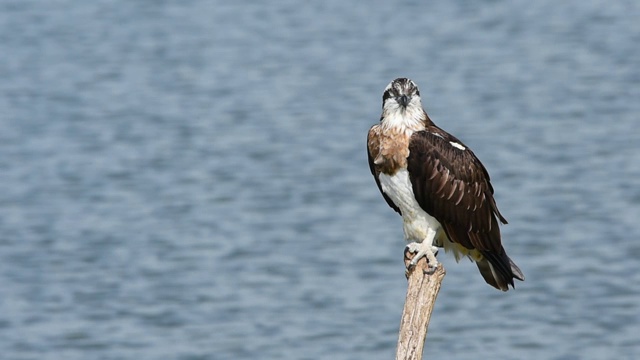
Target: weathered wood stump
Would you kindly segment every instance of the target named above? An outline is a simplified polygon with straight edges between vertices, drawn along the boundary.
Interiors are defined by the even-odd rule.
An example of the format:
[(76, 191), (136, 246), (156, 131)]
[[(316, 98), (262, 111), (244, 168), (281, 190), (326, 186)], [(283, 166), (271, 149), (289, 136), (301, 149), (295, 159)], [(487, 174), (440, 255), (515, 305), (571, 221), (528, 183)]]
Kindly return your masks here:
[[(443, 280), (446, 272), (441, 263), (430, 275), (426, 258), (421, 258), (416, 265), (407, 271), (408, 288), (404, 307), (400, 324), (399, 336), (396, 355), (396, 360), (418, 360), (422, 359), (424, 344), (432, 311)], [(405, 264), (407, 267), (414, 255), (405, 249)]]

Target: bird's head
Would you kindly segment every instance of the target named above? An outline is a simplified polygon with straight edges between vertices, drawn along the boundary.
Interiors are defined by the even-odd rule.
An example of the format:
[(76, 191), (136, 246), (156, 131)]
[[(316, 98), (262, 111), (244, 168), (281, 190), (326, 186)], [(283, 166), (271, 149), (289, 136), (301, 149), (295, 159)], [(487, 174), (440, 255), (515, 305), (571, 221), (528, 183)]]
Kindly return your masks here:
[(422, 107), (419, 89), (413, 81), (407, 78), (397, 78), (390, 83), (385, 89), (383, 94), (382, 115), (382, 122), (388, 121), (390, 126), (402, 126), (406, 128), (413, 128), (422, 124), (422, 120), (425, 120), (426, 115)]

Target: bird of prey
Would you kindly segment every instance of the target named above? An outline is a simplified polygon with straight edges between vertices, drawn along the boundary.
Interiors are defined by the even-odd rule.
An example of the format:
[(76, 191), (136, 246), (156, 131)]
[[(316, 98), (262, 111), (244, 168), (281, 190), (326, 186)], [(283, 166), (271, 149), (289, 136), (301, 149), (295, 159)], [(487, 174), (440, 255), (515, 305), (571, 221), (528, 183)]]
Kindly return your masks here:
[(524, 281), (524, 275), (506, 253), (502, 244), (498, 220), (504, 224), (508, 223), (498, 210), (488, 172), (470, 148), (455, 137), (435, 125), (422, 107), (419, 89), (411, 79), (397, 78), (384, 89), (381, 120), (369, 130), (367, 142), (369, 167), (376, 183), (388, 205), (402, 216), (405, 240), (409, 242), (408, 249), (415, 254), (410, 265), (415, 265), (420, 258), (426, 256), (430, 268), (434, 270), (438, 263), (435, 256), (439, 247), (453, 253), (457, 261), (465, 256), (475, 262), (484, 280), (493, 287), (505, 291), (514, 286), (514, 279)]

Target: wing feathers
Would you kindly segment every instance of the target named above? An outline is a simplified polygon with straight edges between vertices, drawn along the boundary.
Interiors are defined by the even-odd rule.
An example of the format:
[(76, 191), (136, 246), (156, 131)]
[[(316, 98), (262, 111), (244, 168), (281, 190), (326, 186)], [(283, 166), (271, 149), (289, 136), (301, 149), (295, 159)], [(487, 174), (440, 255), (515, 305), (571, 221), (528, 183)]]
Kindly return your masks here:
[(494, 201), (488, 175), (483, 166), (471, 151), (466, 147), (465, 151), (450, 145), (450, 141), (457, 143), (462, 143), (445, 132), (436, 135), (427, 131), (421, 131), (413, 134), (410, 142), (410, 150), (407, 164), (416, 198), (422, 208), (441, 222), (449, 222), (459, 226), (469, 227), (477, 231), (491, 232), (493, 225), (493, 218), (498, 212)]
[(463, 144), (459, 140), (435, 126), (430, 126), (427, 130), (416, 132), (412, 135), (409, 145), (409, 156), (407, 160), (407, 166), (416, 199), (421, 207), (440, 222), (450, 240), (463, 246), (468, 249), (477, 249), (489, 263), (479, 267), (486, 280), (491, 276), (492, 282), (486, 281), (505, 291), (508, 284), (513, 285), (513, 278), (523, 277), (521, 272), (514, 272), (517, 267), (506, 255), (501, 243), (500, 231), (497, 221), (507, 222), (498, 210), (495, 202), (488, 172), (470, 149), (464, 145), (464, 150), (450, 143)]
[(458, 197), (455, 202), (455, 205), (458, 206), (462, 201), (466, 194), (465, 193), (465, 183), (461, 182), (459, 182), (459, 186)]

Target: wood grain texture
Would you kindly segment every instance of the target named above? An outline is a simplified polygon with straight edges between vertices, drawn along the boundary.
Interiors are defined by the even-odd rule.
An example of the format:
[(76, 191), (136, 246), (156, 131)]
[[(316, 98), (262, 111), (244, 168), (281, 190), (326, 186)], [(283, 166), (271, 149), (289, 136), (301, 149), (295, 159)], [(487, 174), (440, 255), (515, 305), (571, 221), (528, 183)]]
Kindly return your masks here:
[[(446, 272), (440, 263), (432, 274), (427, 274), (428, 267), (425, 257), (418, 261), (417, 265), (407, 272), (408, 286), (406, 298), (401, 320), (397, 350), (396, 355), (396, 360), (418, 360), (422, 359), (424, 344), (432, 311), (443, 280)], [(405, 250), (405, 265), (408, 265), (414, 255)]]

